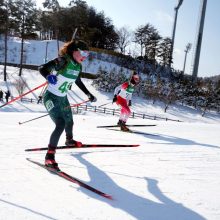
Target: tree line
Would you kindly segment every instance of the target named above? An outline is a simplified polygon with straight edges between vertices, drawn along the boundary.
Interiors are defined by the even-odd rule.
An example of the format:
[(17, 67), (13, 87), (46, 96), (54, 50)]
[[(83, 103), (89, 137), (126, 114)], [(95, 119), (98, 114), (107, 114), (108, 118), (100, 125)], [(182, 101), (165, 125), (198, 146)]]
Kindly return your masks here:
[[(120, 62), (120, 65), (134, 69), (145, 74), (150, 77), (152, 73), (157, 77), (163, 78), (169, 71), (168, 78), (172, 81), (175, 77), (176, 71), (169, 68), (171, 41), (170, 37), (163, 37), (155, 27), (149, 23), (139, 26), (135, 31), (131, 31), (126, 27), (116, 28), (111, 19), (105, 16), (104, 12), (97, 12), (95, 8), (88, 6), (86, 2), (82, 0), (71, 0), (67, 7), (61, 7), (57, 0), (44, 0), (43, 5), (44, 9), (37, 9), (35, 1), (31, 0), (0, 0), (0, 32), (4, 37), (4, 52), (5, 56), (4, 75), (4, 79), (6, 82), (7, 52), (7, 42), (8, 36), (17, 36), (21, 38), (20, 63), (19, 75), (21, 76), (23, 63), (23, 43), (25, 39), (39, 39), (43, 40), (50, 39), (55, 39), (58, 41), (68, 41), (73, 38), (73, 34), (77, 30), (76, 37), (86, 41), (92, 49), (98, 52), (106, 51), (110, 52), (118, 51), (116, 62)], [(213, 97), (212, 99), (218, 100), (217, 106), (219, 106), (219, 80), (217, 80), (218, 87), (211, 83), (210, 86), (206, 86), (198, 80), (197, 85), (193, 85), (194, 91), (189, 94), (187, 92), (192, 90), (188, 88), (191, 84), (187, 77), (177, 73), (178, 78), (182, 80), (185, 87), (180, 89), (185, 91), (183, 94), (189, 97), (194, 94), (193, 102), (197, 104), (199, 99), (201, 103), (204, 103), (200, 97), (206, 97), (208, 107), (212, 102), (210, 96)], [(169, 97), (169, 103), (175, 99), (177, 92), (173, 83), (164, 82), (164, 80), (156, 80), (171, 85), (165, 90), (161, 83), (153, 84), (150, 79), (141, 84), (141, 93), (151, 95), (153, 98), (157, 94), (156, 98)], [(129, 51), (129, 54), (125, 56), (127, 49), (133, 43), (139, 45), (138, 50)], [(199, 88), (206, 88), (201, 91)], [(214, 96), (209, 94), (215, 94)]]
[(140, 53), (139, 59), (143, 59), (152, 63), (158, 62), (165, 66), (168, 65), (171, 43), (171, 39), (167, 37), (164, 38), (160, 35), (158, 30), (149, 23), (140, 26), (134, 31), (130, 31), (129, 28), (123, 27), (117, 29), (114, 25), (111, 19), (105, 16), (104, 12), (97, 12), (95, 8), (88, 6), (86, 2), (82, 0), (71, 0), (67, 7), (61, 7), (57, 0), (44, 0), (43, 5), (44, 9), (37, 9), (36, 4), (34, 0), (0, 0), (0, 20), (1, 24), (0, 29), (0, 34), (5, 35), (5, 61), (7, 64), (7, 36), (19, 36), (22, 40), (21, 49), (20, 64), (22, 67), (23, 51), (23, 43), (24, 39), (56, 39), (65, 42), (71, 40), (75, 30), (77, 30), (77, 37), (86, 41), (90, 47), (114, 51), (118, 51), (122, 54), (126, 54), (126, 50), (133, 42), (139, 46), (139, 51), (129, 51), (130, 56), (137, 57)]
[[(192, 78), (189, 76), (176, 75), (172, 75), (168, 77), (164, 77), (163, 69), (158, 70), (156, 75), (154, 74), (150, 74), (142, 75), (140, 83), (136, 86), (135, 93), (136, 95), (152, 101), (152, 104), (159, 102), (163, 103), (164, 107), (164, 112), (168, 111), (170, 105), (174, 104), (178, 104), (187, 106), (191, 106), (196, 109), (201, 111), (201, 115), (203, 116), (209, 111), (213, 111), (220, 112), (220, 79), (216, 80), (198, 78), (196, 84), (192, 84)], [(98, 72), (99, 76), (96, 80), (92, 83), (95, 88), (101, 91), (108, 92), (113, 92), (116, 86), (121, 84), (127, 80), (129, 82), (129, 77), (126, 71), (122, 69), (117, 70), (114, 68), (108, 72), (104, 68), (100, 68)], [(156, 71), (152, 69), (152, 72)]]

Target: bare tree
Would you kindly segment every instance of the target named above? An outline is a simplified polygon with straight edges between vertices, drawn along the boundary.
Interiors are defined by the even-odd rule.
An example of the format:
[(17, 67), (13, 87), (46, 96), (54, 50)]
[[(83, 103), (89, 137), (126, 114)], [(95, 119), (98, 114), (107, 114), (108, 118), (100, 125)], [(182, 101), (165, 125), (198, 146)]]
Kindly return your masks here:
[(25, 80), (21, 80), (23, 79), (19, 77), (18, 79), (15, 79), (14, 84), (15, 87), (18, 92), (19, 95), (23, 94), (24, 91), (27, 86), (26, 87), (27, 84)]
[(127, 29), (129, 28), (124, 27), (120, 28), (120, 29), (116, 31), (118, 35), (119, 39), (118, 41), (118, 45), (117, 45), (120, 50), (121, 53), (124, 54), (125, 54), (126, 47), (130, 44), (131, 40), (131, 32)]
[(7, 70), (6, 72), (7, 66), (7, 46), (8, 30), (8, 26), (9, 18), (8, 20), (9, 15), (8, 17), (9, 11), (8, 6), (8, 2), (6, 1), (1, 0), (0, 3), (0, 20), (2, 27), (1, 25), (0, 31), (4, 33), (5, 36), (4, 41), (5, 48), (4, 49), (5, 53), (4, 70), (4, 81), (8, 80), (7, 79), (6, 74), (7, 76)]

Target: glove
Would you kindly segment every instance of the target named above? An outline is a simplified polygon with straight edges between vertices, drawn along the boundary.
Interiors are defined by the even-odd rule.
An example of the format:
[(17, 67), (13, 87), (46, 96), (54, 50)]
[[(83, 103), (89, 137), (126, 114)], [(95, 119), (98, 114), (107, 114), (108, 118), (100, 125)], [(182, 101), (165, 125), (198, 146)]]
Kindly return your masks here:
[(128, 106), (132, 106), (131, 100), (129, 100)]
[(47, 81), (51, 84), (55, 85), (57, 82), (57, 76), (55, 75), (48, 75), (47, 77)]
[(117, 95), (115, 95), (114, 94), (113, 103), (117, 101)]
[(97, 98), (90, 93), (86, 95), (88, 96), (88, 97), (91, 102), (96, 102), (97, 100)]

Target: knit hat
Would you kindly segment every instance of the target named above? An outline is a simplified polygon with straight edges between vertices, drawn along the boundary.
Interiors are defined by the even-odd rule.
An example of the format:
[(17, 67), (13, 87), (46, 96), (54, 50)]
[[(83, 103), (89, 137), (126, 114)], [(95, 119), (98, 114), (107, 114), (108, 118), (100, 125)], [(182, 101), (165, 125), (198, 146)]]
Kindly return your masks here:
[(67, 47), (67, 54), (72, 55), (72, 54), (73, 51), (77, 51), (78, 49), (86, 51), (90, 50), (89, 49), (88, 45), (83, 41), (79, 40), (75, 40), (71, 42)]

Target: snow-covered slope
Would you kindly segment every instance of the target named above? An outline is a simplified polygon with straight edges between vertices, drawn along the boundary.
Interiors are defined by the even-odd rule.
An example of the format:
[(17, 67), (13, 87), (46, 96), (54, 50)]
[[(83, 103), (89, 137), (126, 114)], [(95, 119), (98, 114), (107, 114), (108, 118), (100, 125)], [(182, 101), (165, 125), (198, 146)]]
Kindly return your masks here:
[[(31, 65), (35, 65), (38, 66), (48, 61), (57, 57), (59, 49), (61, 48), (64, 43), (64, 42), (59, 41), (58, 43), (56, 40), (45, 40), (43, 41), (39, 40), (25, 40), (24, 43), (24, 55), (23, 64)], [(122, 71), (126, 74), (130, 74), (130, 70), (125, 68), (123, 68), (115, 64), (96, 59), (94, 56), (91, 60), (87, 59), (82, 65), (83, 65), (83, 71), (96, 74), (100, 68), (109, 72), (113, 70), (119, 72), (119, 70), (124, 70)], [(21, 39), (19, 38), (9, 37), (8, 40), (8, 48), (7, 61), (8, 63), (19, 64), (20, 62)], [(4, 63), (4, 50), (0, 50), (0, 62)], [(0, 39), (0, 48), (4, 48), (4, 39)]]
[[(155, 121), (144, 119), (129, 119), (129, 124), (154, 124), (158, 126), (152, 127), (133, 128), (145, 134), (131, 134), (99, 128), (96, 126), (115, 124), (119, 117), (89, 112), (84, 112), (80, 115), (74, 115), (74, 138), (88, 144), (96, 143), (115, 144), (141, 144), (136, 148), (102, 148), (62, 150), (57, 151), (56, 158), (62, 170), (113, 196), (114, 200), (110, 201), (63, 179), (27, 161), (26, 158), (32, 158), (40, 162), (44, 161), (45, 152), (25, 152), (25, 148), (40, 147), (46, 147), (54, 125), (48, 116), (22, 125), (17, 123), (40, 116), (46, 113), (43, 105), (17, 102), (0, 109), (0, 132), (1, 136), (0, 149), (0, 170), (1, 174), (0, 183), (0, 220), (21, 220), (25, 219), (29, 220), (55, 219), (64, 220), (117, 220), (121, 219), (132, 220), (201, 220), (205, 219), (216, 220), (220, 219), (220, 193), (219, 189), (220, 181), (220, 159), (219, 116), (210, 112), (203, 118), (200, 113), (186, 107), (181, 108), (174, 106), (165, 113), (159, 104), (152, 105), (150, 102), (134, 96), (132, 110), (138, 112), (142, 112), (181, 120), (185, 122)], [(32, 88), (43, 83), (44, 79), (36, 71), (24, 71), (23, 77), (27, 79), (28, 85)], [(97, 106), (111, 101), (112, 94), (100, 93), (91, 86), (91, 80), (84, 80), (89, 89), (98, 99), (97, 103), (91, 103)], [(71, 102), (75, 103), (86, 99), (85, 95), (74, 88), (70, 98)], [(65, 135), (63, 134), (58, 144), (63, 145), (65, 140)], [(9, 68), (8, 71), (16, 76), (16, 68)], [(0, 87), (5, 90), (5, 83), (0, 80)], [(115, 104), (108, 104), (109, 108), (118, 108)], [(39, 95), (40, 91), (36, 90), (35, 95)], [(31, 93), (29, 97), (35, 97)], [(15, 97), (16, 92), (12, 89)]]

